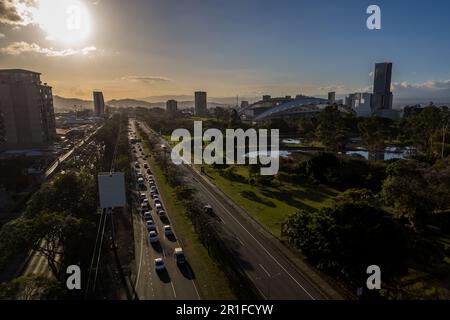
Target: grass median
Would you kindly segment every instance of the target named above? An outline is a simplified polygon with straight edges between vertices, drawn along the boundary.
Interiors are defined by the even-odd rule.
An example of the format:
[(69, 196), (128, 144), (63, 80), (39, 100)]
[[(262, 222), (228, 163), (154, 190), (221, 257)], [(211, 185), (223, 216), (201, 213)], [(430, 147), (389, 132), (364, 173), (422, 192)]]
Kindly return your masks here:
[(281, 227), (288, 215), (302, 209), (310, 211), (315, 211), (325, 206), (331, 206), (338, 191), (328, 187), (319, 185), (312, 184), (306, 181), (297, 183), (279, 182), (274, 180), (274, 184), (270, 186), (253, 185), (246, 182), (249, 174), (247, 166), (235, 166), (235, 174), (242, 179), (230, 180), (221, 175), (219, 170), (216, 170), (209, 166), (204, 166), (205, 172), (210, 180), (236, 203), (244, 209), (255, 219), (273, 234), (277, 237), (281, 237)]

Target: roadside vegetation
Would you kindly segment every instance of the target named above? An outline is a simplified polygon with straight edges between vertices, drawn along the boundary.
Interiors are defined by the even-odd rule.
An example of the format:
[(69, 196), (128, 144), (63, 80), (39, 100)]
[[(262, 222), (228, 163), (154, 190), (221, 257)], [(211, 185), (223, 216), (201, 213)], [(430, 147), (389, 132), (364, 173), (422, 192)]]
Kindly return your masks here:
[[(316, 116), (295, 120), (273, 119), (257, 124), (254, 128), (279, 129), (282, 138), (299, 138), (299, 144), (281, 144), (285, 150), (301, 150), (282, 160), (277, 176), (268, 177), (259, 175), (259, 166), (210, 165), (198, 166), (215, 184), (270, 232), (293, 247), (301, 250), (311, 263), (329, 275), (346, 283), (352, 291), (364, 286), (366, 276), (365, 269), (376, 261), (383, 271), (383, 290), (376, 293), (365, 291), (361, 298), (408, 299), (448, 299), (450, 295), (450, 183), (450, 137), (448, 126), (450, 116), (448, 108), (431, 105), (409, 113), (401, 121), (382, 118), (356, 118), (353, 114), (340, 112), (336, 106), (330, 106)], [(169, 117), (163, 110), (150, 112), (141, 111), (140, 116), (167, 139), (175, 128), (187, 128), (192, 134), (194, 118), (181, 114)], [(208, 119), (203, 119), (203, 129), (249, 128), (249, 124), (241, 123), (235, 112), (217, 107)], [(345, 151), (354, 148), (363, 148), (372, 153), (383, 153), (388, 145), (408, 150), (408, 158), (383, 161), (368, 161), (360, 157), (345, 156)]]
[[(4, 299), (79, 299), (84, 297), (85, 282), (82, 283), (82, 290), (67, 291), (66, 286), (66, 270), (69, 265), (79, 265), (84, 275), (89, 269), (93, 247), (95, 240), (98, 220), (97, 173), (103, 171), (109, 171), (117, 139), (121, 125), (126, 130), (127, 120), (126, 116), (116, 115), (106, 123), (104, 127), (93, 137), (93, 143), (82, 150), (64, 165), (62, 170), (48, 181), (31, 197), (22, 216), (4, 225), (0, 230), (0, 270), (6, 267), (11, 261), (26, 260), (31, 251), (36, 251), (45, 256), (52, 273), (52, 279), (37, 275), (22, 276), (0, 285), (0, 296)], [(119, 138), (118, 154), (116, 161), (116, 170), (125, 170), (130, 166), (126, 154), (127, 149), (126, 131), (122, 132), (125, 140), (121, 143)], [(81, 277), (84, 282), (87, 277)]]

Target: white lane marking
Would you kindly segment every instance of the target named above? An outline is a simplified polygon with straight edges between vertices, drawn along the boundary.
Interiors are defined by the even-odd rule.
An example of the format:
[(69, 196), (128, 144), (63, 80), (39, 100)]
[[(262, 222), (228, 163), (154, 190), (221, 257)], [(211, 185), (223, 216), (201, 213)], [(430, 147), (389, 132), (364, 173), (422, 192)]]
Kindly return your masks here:
[(141, 268), (142, 264), (143, 248), (144, 238), (144, 234), (142, 231), (142, 222), (140, 218), (139, 220), (139, 225), (141, 228), (141, 240), (140, 253), (140, 257), (138, 271), (137, 277), (135, 285), (135, 289), (137, 289), (140, 277)]
[(171, 283), (172, 291), (173, 289), (174, 298), (178, 297), (176, 296), (176, 292), (174, 286), (172, 282), (169, 283)]
[(262, 264), (259, 264), (259, 265), (268, 276), (270, 278), (271, 277), (270, 273), (266, 270)]
[(201, 300), (201, 298), (196, 285), (195, 282), (195, 280), (191, 280), (193, 284), (195, 291), (197, 295), (197, 299), (200, 300)]
[[(230, 213), (228, 211), (217, 199), (217, 202), (231, 218), (235, 220), (235, 222), (239, 224), (255, 241), (257, 243), (258, 243), (261, 248), (272, 258), (275, 263), (279, 265), (282, 270), (308, 295), (311, 299), (316, 300), (292, 275), (279, 263), (277, 259), (275, 259), (272, 255), (244, 226)], [(199, 185), (201, 185), (207, 193), (209, 193), (215, 200), (215, 196), (205, 187), (200, 183)]]
[(237, 236), (235, 236), (235, 237), (241, 245), (241, 246), (245, 246), (245, 245), (241, 239)]

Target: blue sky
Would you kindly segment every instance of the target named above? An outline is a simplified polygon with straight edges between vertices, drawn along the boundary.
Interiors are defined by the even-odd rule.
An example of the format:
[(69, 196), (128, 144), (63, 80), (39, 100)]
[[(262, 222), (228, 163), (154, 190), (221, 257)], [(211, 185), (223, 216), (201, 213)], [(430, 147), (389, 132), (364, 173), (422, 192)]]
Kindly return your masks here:
[[(136, 98), (162, 94), (188, 94), (194, 90), (203, 89), (215, 96), (258, 96), (263, 93), (278, 95), (302, 93), (321, 95), (332, 89), (341, 93), (368, 88), (372, 81), (370, 74), (375, 62), (390, 61), (394, 63), (393, 75), (394, 91), (399, 97), (450, 97), (450, 18), (450, 1), (439, 0), (427, 1), (297, 0), (227, 0), (99, 0), (85, 0), (85, 4), (92, 21), (91, 35), (82, 42), (68, 46), (47, 39), (45, 33), (32, 23), (19, 27), (6, 23), (0, 24), (0, 41), (1, 53), (0, 67), (19, 66), (37, 69), (48, 76), (47, 80), (57, 84), (61, 94), (83, 96), (91, 91), (91, 87), (102, 89), (115, 98), (127, 96)], [(374, 31), (366, 29), (366, 7), (376, 3), (381, 9), (382, 29)], [(20, 41), (38, 45), (40, 49), (21, 46), (22, 52), (7, 50), (10, 45)], [(96, 48), (86, 54), (85, 48)], [(14, 4), (22, 0), (7, 0)]]

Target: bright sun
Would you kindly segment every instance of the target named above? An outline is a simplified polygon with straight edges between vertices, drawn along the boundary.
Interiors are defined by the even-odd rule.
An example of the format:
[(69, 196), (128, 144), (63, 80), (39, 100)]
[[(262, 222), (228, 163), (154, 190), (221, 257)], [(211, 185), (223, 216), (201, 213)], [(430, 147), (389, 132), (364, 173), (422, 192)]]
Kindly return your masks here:
[(38, 6), (36, 10), (33, 14), (34, 19), (47, 34), (47, 39), (70, 44), (76, 44), (81, 42), (89, 36), (90, 30), (90, 18), (86, 7), (81, 1), (71, 0), (38, 0)]

